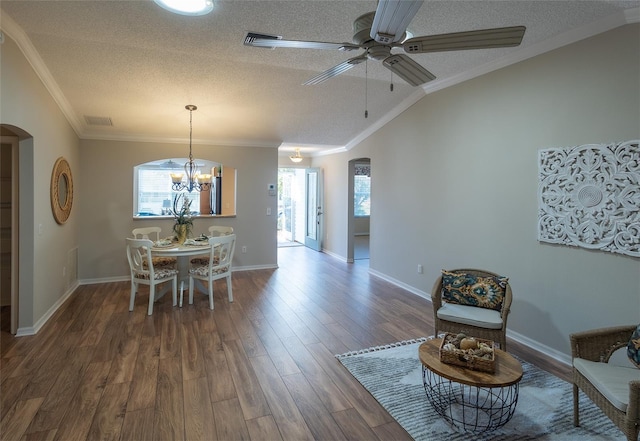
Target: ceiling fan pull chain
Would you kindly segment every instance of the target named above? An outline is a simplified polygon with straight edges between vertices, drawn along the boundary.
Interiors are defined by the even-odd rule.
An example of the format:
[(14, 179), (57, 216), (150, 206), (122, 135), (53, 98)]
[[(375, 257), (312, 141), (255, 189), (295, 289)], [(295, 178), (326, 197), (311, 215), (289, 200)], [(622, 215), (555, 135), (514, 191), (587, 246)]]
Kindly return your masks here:
[(365, 119), (368, 118), (368, 59), (366, 59), (365, 62), (365, 111), (364, 113)]

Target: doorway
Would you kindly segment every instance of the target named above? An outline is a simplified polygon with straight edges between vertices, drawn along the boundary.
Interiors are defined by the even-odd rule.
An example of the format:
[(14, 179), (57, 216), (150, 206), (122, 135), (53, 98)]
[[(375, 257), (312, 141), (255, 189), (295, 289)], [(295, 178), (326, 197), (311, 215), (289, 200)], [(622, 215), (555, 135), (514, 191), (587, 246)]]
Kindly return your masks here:
[(347, 228), (348, 233), (347, 248), (347, 262), (369, 264), (370, 225), (371, 211), (371, 162), (370, 158), (358, 158), (349, 161), (348, 182), (348, 200), (349, 202)]
[(1, 263), (0, 278), (0, 297), (1, 331), (16, 334), (18, 325), (18, 230), (19, 226), (18, 219), (18, 148), (19, 142), (18, 137), (12, 135), (8, 129), (3, 127), (0, 142), (0, 180), (2, 187), (0, 194), (0, 259)]
[(305, 169), (299, 168), (290, 168), (282, 167), (278, 169), (278, 190), (277, 247), (301, 246), (304, 245), (304, 222), (306, 201), (305, 196)]
[(321, 168), (278, 168), (278, 218), (277, 222), (278, 238), (278, 247), (303, 245), (317, 251), (322, 251), (323, 227), (323, 182)]

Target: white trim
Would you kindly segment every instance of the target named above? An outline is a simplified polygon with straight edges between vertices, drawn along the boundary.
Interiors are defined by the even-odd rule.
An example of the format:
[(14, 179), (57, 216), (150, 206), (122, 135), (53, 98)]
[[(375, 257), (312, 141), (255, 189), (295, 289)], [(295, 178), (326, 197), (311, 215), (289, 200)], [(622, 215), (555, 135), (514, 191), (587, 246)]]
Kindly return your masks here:
[(82, 130), (82, 126), (69, 103), (44, 62), (26, 34), (4, 10), (2, 13), (2, 30), (8, 34), (16, 43), (46, 88), (60, 108), (79, 138), (81, 136)]
[(343, 262), (352, 263), (353, 263), (353, 261), (349, 262), (344, 256), (339, 255), (324, 248), (322, 248), (321, 252), (339, 260)]
[[(512, 340), (529, 348), (541, 354), (542, 356), (550, 358), (566, 366), (571, 366), (571, 359), (570, 355), (561, 352), (529, 338), (519, 333), (507, 329), (506, 335)], [(425, 299), (431, 304), (431, 293), (427, 293), (409, 285), (408, 285), (377, 271), (369, 269), (369, 273), (416, 295)]]
[[(173, 144), (181, 144), (188, 143), (188, 138), (172, 138), (162, 137), (142, 136), (118, 133), (109, 133), (108, 135), (96, 134), (90, 134), (82, 133), (79, 137), (84, 140), (100, 140), (111, 141), (134, 142), (166, 143)], [(275, 141), (234, 140), (192, 139), (192, 145), (209, 145), (214, 144), (219, 146), (238, 147), (253, 147), (278, 148), (280, 144)]]
[[(115, 282), (128, 282), (131, 278), (128, 276), (115, 276), (113, 277), (94, 279), (82, 279), (73, 284), (69, 289), (38, 321), (34, 326), (18, 328), (16, 333), (16, 337), (35, 335), (74, 292), (78, 287), (82, 285), (101, 284)], [(234, 267), (231, 272), (267, 269), (277, 269), (277, 265), (262, 265), (260, 266)]]
[[(529, 338), (519, 333), (507, 330), (507, 336), (511, 339), (543, 355), (567, 366), (571, 366), (571, 356), (563, 353)], [(569, 341), (569, 336), (567, 336), (567, 344)]]
[(16, 333), (16, 337), (18, 337), (36, 334), (58, 310), (74, 292), (79, 286), (79, 283), (77, 282), (70, 286), (63, 296), (59, 298), (45, 314), (31, 327), (19, 327)]
[[(401, 114), (410, 107), (422, 99), (426, 95), (423, 88), (415, 88), (418, 89), (390, 111), (384, 115), (372, 125), (352, 139), (345, 145), (344, 149), (348, 151), (360, 143), (383, 127), (392, 120)], [(330, 153), (337, 153), (333, 151)]]
[[(347, 151), (370, 136), (414, 104), (427, 94), (443, 89), (538, 55), (618, 27), (627, 24), (640, 22), (640, 8), (631, 8), (602, 19), (513, 52), (502, 58), (470, 70), (462, 74), (445, 79), (433, 81), (418, 89), (397, 106), (386, 114), (374, 124), (353, 138), (344, 146), (332, 146), (327, 150), (316, 153), (321, 156)], [(121, 134), (99, 135), (84, 134), (82, 125), (28, 37), (9, 15), (3, 12), (2, 17), (2, 30), (14, 39), (35, 71), (66, 117), (80, 139), (123, 141), (184, 143), (183, 140), (134, 136)], [(202, 143), (213, 143), (223, 146), (279, 147), (277, 143), (270, 141), (258, 141), (236, 140), (232, 141), (209, 140)]]
[(429, 82), (423, 88), (427, 94), (446, 88), (517, 63), (540, 55), (587, 38), (597, 35), (632, 22), (631, 19), (638, 20), (640, 8), (635, 8), (624, 13), (617, 13), (587, 25), (571, 30), (534, 44), (512, 52), (506, 56), (476, 67), (457, 75), (438, 81)]
[[(88, 279), (84, 279), (80, 280), (79, 285), (85, 285), (100, 284), (116, 282), (126, 282), (130, 281), (130, 275), (124, 276), (117, 276), (102, 278)], [(279, 267), (276, 265), (256, 265), (254, 266), (239, 266), (241, 267), (233, 266), (231, 273), (235, 272), (257, 270), (272, 269), (276, 269)]]
[(430, 293), (420, 290), (414, 287), (397, 280), (375, 270), (369, 268), (369, 273), (390, 283), (412, 293), (418, 296), (426, 299), (430, 301)]
[(373, 125), (364, 130), (345, 145), (346, 150), (349, 150), (374, 133), (394, 118), (399, 115), (426, 95), (455, 85), (491, 72), (559, 48), (596, 35), (627, 24), (640, 22), (640, 8), (633, 8), (609, 16), (597, 21), (514, 51), (504, 57), (476, 67), (457, 75), (442, 79), (429, 82), (385, 115)]

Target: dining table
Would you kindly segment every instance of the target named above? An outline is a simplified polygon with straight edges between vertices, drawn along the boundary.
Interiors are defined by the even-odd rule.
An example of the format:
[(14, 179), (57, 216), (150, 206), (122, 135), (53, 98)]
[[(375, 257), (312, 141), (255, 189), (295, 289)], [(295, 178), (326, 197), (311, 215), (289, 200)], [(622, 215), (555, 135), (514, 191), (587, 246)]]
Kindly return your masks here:
[[(184, 284), (189, 278), (188, 274), (189, 268), (189, 261), (192, 257), (210, 254), (211, 247), (207, 240), (199, 241), (191, 239), (182, 244), (176, 242), (166, 243), (162, 241), (157, 241), (151, 249), (151, 253), (153, 257), (177, 257), (177, 268), (179, 272), (178, 278), (180, 283), (179, 307), (182, 307), (183, 301)], [(159, 297), (161, 297), (166, 292), (162, 292)]]

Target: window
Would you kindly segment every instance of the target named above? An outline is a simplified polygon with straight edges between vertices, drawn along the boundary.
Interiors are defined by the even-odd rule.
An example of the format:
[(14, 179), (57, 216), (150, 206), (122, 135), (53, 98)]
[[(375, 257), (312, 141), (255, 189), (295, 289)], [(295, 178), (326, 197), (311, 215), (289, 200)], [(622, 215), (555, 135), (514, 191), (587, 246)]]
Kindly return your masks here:
[[(171, 159), (151, 162), (134, 167), (134, 216), (156, 216), (171, 215), (173, 207), (173, 201), (176, 196), (183, 193), (191, 202), (191, 210), (194, 215), (211, 213), (207, 206), (206, 213), (201, 213), (201, 201), (200, 192), (194, 191), (190, 193), (185, 190), (177, 192), (172, 190), (172, 185), (170, 173), (182, 170), (187, 159)], [(211, 173), (212, 168), (221, 165), (210, 161), (198, 160), (197, 161), (202, 173)], [(210, 197), (215, 197), (215, 191), (210, 191)]]
[(370, 172), (370, 164), (355, 164), (354, 187), (354, 216), (370, 216), (370, 187), (371, 183)]

